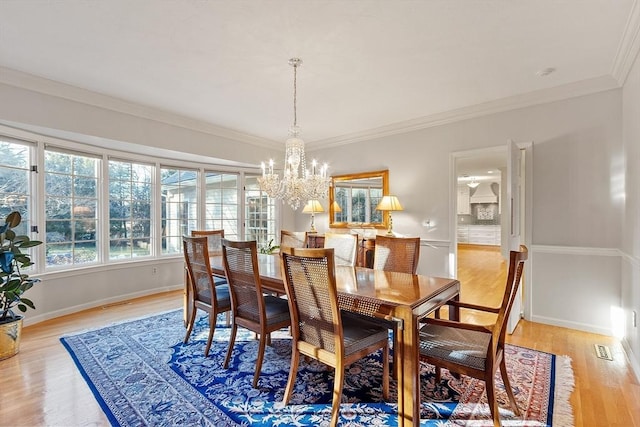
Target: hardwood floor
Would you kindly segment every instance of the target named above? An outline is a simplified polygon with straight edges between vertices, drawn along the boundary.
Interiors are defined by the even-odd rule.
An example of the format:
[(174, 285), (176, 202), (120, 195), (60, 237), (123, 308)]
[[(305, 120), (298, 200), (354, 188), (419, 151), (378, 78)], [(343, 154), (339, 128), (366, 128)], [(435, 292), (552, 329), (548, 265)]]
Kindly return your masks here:
[[(68, 353), (59, 342), (59, 336), (158, 312), (181, 307), (182, 292), (177, 291), (145, 297), (128, 302), (85, 311), (24, 328), (20, 353), (14, 357), (0, 362), (0, 426), (107, 426), (109, 423)], [(514, 344), (571, 357), (575, 380), (575, 388), (571, 398), (576, 426), (601, 426), (640, 427), (640, 387), (631, 370), (619, 341), (609, 337), (523, 321), (507, 340)], [(459, 253), (459, 275), (462, 285), (461, 298), (466, 301), (492, 305), (498, 305), (504, 284), (504, 265), (498, 251), (489, 247), (461, 247)], [(610, 346), (614, 361), (597, 359), (594, 350), (595, 343)], [(486, 323), (492, 320), (463, 313), (463, 319)]]

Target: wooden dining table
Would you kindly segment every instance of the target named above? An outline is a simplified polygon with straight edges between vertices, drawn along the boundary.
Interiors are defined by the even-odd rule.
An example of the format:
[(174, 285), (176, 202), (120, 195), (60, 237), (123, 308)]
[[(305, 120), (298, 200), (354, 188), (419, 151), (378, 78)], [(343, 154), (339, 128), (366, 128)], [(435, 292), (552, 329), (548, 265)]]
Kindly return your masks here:
[[(419, 320), (451, 300), (458, 300), (461, 284), (455, 279), (383, 271), (360, 267), (336, 266), (336, 279), (341, 309), (397, 322), (397, 348), (393, 350), (399, 353), (397, 371), (398, 407), (398, 426), (420, 425), (419, 336)], [(272, 255), (258, 254), (260, 278), (264, 289), (281, 294), (286, 293), (282, 275), (281, 257), (277, 254)], [(223, 260), (221, 256), (210, 257), (212, 271), (216, 275), (224, 276)], [(449, 309), (449, 318), (457, 321), (459, 314), (457, 310)]]

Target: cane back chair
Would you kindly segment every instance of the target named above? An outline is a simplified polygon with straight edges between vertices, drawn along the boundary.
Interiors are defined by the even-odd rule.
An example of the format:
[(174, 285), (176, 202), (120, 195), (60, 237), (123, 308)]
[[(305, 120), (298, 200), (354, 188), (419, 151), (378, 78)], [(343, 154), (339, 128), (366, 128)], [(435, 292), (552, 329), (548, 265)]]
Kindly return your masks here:
[(271, 332), (287, 327), (291, 324), (287, 300), (271, 295), (264, 295), (258, 269), (257, 250), (257, 241), (231, 241), (223, 238), (222, 243), (224, 267), (231, 295), (232, 317), (232, 329), (228, 349), (224, 363), (224, 369), (228, 368), (235, 342), (238, 325), (254, 332), (259, 335), (259, 347), (255, 372), (252, 385), (256, 388), (259, 380), (266, 344)]
[(337, 425), (340, 404), (345, 376), (345, 367), (369, 354), (382, 349), (383, 362), (382, 384), (384, 400), (388, 398), (389, 383), (388, 358), (388, 333), (387, 329), (365, 319), (343, 322), (338, 304), (338, 300), (333, 249), (299, 249), (287, 247), (281, 251), (283, 262), (283, 274), (292, 319), (291, 328), (293, 343), (290, 373), (283, 399), (284, 405), (289, 402), (295, 382), (299, 363), (300, 354), (317, 360), (334, 368), (335, 372), (332, 407), (331, 426)]
[(208, 356), (214, 333), (218, 313), (230, 312), (231, 306), (229, 288), (226, 283), (215, 286), (210, 264), (207, 237), (191, 237), (183, 236), (183, 249), (187, 270), (187, 284), (190, 288), (189, 292), (187, 330), (183, 343), (187, 343), (194, 325), (197, 309), (207, 311), (209, 318), (209, 333), (204, 356)]
[(497, 308), (481, 306), (452, 300), (446, 304), (461, 308), (477, 310), (497, 314), (494, 325), (479, 325), (454, 321), (429, 318), (425, 319), (426, 324), (420, 329), (420, 360), (436, 366), (436, 383), (441, 380), (441, 368), (445, 368), (454, 373), (470, 376), (485, 381), (488, 401), (493, 423), (497, 427), (501, 425), (496, 397), (495, 378), (496, 370), (500, 369), (504, 386), (515, 415), (520, 415), (506, 370), (504, 346), (509, 315), (519, 286), (525, 261), (528, 257), (527, 247), (521, 245), (519, 251), (511, 251), (506, 285), (501, 305)]

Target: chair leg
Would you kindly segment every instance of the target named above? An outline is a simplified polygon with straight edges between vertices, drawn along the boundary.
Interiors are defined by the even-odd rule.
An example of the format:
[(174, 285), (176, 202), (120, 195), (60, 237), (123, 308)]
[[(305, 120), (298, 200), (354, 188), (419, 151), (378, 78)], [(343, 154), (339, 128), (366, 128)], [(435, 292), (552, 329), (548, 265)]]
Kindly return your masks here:
[(210, 312), (209, 315), (209, 331), (207, 343), (205, 350), (205, 357), (208, 357), (210, 348), (212, 343), (212, 340), (214, 335), (216, 323), (217, 313), (215, 312)]
[(335, 369), (334, 388), (333, 394), (332, 407), (331, 426), (337, 426), (339, 416), (342, 393), (344, 379), (344, 375), (345, 368), (341, 361)]
[(227, 352), (223, 366), (223, 368), (227, 369), (228, 367), (235, 341), (237, 330), (237, 324), (234, 322), (232, 322), (232, 327), (229, 344)]
[(499, 415), (499, 410), (496, 399), (495, 394), (495, 381), (494, 376), (491, 372), (487, 372), (485, 378), (485, 383), (488, 403), (490, 411), (493, 421), (494, 427), (501, 427)]
[(259, 346), (256, 364), (256, 369), (254, 374), (253, 385), (252, 383), (253, 388), (257, 388), (258, 382), (260, 376), (262, 364), (263, 363), (264, 355), (266, 344), (269, 334), (265, 333), (260, 334)]
[[(389, 349), (387, 344), (382, 350), (383, 352), (383, 360), (382, 358), (383, 366), (383, 371), (382, 375), (383, 375), (382, 381), (383, 391), (383, 398), (386, 402), (388, 400), (389, 390)], [(394, 368), (394, 373), (396, 370)]]
[(290, 371), (288, 380), (283, 398), (283, 402), (285, 405), (289, 402), (295, 382), (296, 377), (299, 364), (299, 358), (300, 354), (296, 348), (292, 348), (292, 353)]
[(394, 380), (397, 379), (398, 373), (398, 368), (400, 364), (399, 358), (397, 350), (399, 348), (398, 339), (398, 332), (397, 327), (394, 326), (392, 330), (393, 353), (393, 364), (394, 368), (392, 371), (392, 375)]
[(509, 398), (509, 400), (516, 416), (520, 416), (520, 411), (517, 405), (509, 379), (507, 374), (505, 358), (503, 353), (500, 363), (500, 368), (501, 374), (505, 388)]
[(194, 325), (196, 314), (197, 309), (195, 307), (191, 307), (188, 314), (187, 325), (187, 329), (185, 337), (183, 342), (187, 344)]
[(230, 324), (231, 311), (227, 311), (225, 315), (226, 321), (226, 326), (229, 326)]
[(435, 371), (436, 375), (435, 380), (436, 383), (440, 383), (441, 379), (441, 368), (439, 366), (435, 366)]

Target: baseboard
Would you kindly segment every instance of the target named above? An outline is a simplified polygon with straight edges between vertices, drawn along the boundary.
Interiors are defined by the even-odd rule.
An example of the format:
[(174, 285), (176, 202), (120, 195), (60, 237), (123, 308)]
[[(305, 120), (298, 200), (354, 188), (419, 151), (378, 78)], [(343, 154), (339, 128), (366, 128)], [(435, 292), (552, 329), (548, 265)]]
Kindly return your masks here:
[(568, 321), (563, 319), (553, 318), (542, 316), (538, 316), (534, 315), (529, 320), (533, 322), (545, 324), (555, 326), (578, 330), (607, 336), (613, 336), (612, 331), (595, 325), (588, 324), (577, 322)]
[(184, 289), (184, 284), (177, 284), (179, 285), (169, 286), (145, 290), (98, 300), (91, 301), (90, 303), (82, 304), (58, 310), (41, 315), (29, 316), (24, 318), (24, 326), (28, 326), (59, 317), (81, 311), (98, 307), (117, 303), (137, 298), (164, 292)]

